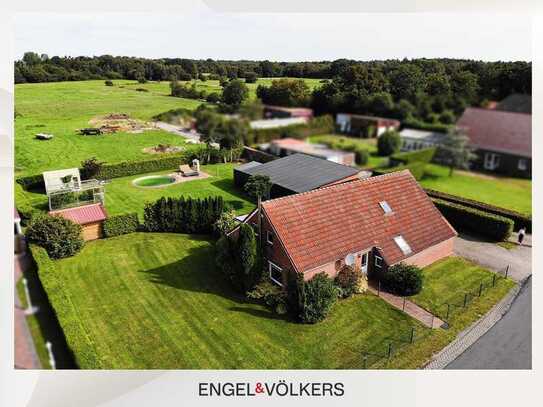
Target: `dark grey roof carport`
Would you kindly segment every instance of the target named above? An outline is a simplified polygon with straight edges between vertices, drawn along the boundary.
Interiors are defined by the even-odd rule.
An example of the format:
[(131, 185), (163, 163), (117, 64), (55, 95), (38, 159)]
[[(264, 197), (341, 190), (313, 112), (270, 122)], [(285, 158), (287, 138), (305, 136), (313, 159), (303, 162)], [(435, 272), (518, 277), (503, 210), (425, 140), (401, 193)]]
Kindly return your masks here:
[(341, 180), (359, 173), (359, 169), (335, 163), (324, 159), (311, 156), (304, 154), (295, 154), (262, 164), (250, 162), (234, 169), (234, 172), (242, 173), (246, 175), (245, 179), (252, 175), (265, 175), (269, 176), (273, 184), (292, 193), (299, 193), (309, 191)]

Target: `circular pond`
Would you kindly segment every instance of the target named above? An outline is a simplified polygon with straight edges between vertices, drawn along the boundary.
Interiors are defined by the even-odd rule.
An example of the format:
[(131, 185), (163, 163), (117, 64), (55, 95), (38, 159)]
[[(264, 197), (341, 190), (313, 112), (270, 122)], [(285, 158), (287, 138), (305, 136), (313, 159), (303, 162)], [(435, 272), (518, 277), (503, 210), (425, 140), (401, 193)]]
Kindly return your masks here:
[(171, 184), (175, 182), (175, 178), (171, 176), (167, 175), (157, 175), (155, 176), (148, 176), (139, 178), (133, 181), (133, 184), (139, 187), (158, 187), (165, 186)]

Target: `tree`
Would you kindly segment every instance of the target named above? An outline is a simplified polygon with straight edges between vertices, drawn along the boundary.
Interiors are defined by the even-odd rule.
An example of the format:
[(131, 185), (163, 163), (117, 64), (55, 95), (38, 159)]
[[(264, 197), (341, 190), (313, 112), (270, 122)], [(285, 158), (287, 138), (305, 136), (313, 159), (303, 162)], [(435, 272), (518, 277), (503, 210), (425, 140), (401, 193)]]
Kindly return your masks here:
[(273, 184), (272, 183), (269, 176), (257, 174), (250, 176), (248, 180), (244, 186), (244, 190), (252, 197), (256, 199), (268, 198)]
[(414, 64), (404, 63), (390, 73), (390, 81), (392, 93), (396, 100), (402, 99), (403, 98), (412, 101), (415, 99), (415, 95), (425, 88), (425, 78), (420, 68)]
[[(233, 119), (222, 120), (219, 124), (216, 131), (219, 144), (221, 150), (226, 150), (229, 154), (229, 161), (233, 162), (233, 150), (242, 146), (249, 130), (247, 123), (245, 121), (232, 118)], [(226, 154), (224, 157), (226, 162)]]
[(239, 110), (239, 114), (243, 117), (249, 120), (257, 120), (262, 118), (263, 116), (264, 107), (260, 99), (256, 99), (251, 101), (246, 101), (240, 106)]
[(436, 158), (440, 161), (446, 163), (449, 167), (449, 176), (452, 176), (455, 168), (460, 169), (468, 169), (471, 161), (476, 158), (476, 156), (469, 145), (469, 138), (463, 129), (457, 128), (452, 128), (443, 139), (436, 152)]
[(263, 103), (268, 104), (291, 107), (300, 106), (307, 106), (310, 104), (311, 94), (309, 88), (305, 82), (305, 81), (298, 79), (280, 79), (278, 80), (273, 80), (271, 86), (268, 87), (260, 85), (257, 88), (257, 96), (261, 99)]
[(233, 79), (228, 82), (223, 89), (222, 98), (223, 103), (231, 106), (236, 109), (241, 105), (244, 100), (248, 98), (249, 91), (245, 83), (238, 79)]
[(238, 245), (238, 257), (243, 277), (243, 282), (244, 290), (247, 291), (251, 289), (260, 279), (260, 274), (258, 271), (257, 244), (255, 234), (253, 229), (248, 223), (241, 223), (239, 231), (239, 235), (237, 243)]
[(401, 140), (400, 136), (398, 132), (393, 130), (391, 130), (384, 133), (378, 138), (377, 143), (378, 154), (381, 156), (388, 156), (395, 153), (399, 151), (401, 144)]
[(51, 258), (56, 259), (72, 256), (79, 252), (84, 244), (81, 226), (67, 219), (57, 216), (42, 215), (33, 218), (27, 229), (25, 234), (29, 242), (43, 247), (47, 252)]
[(224, 235), (217, 240), (215, 247), (215, 263), (217, 267), (230, 282), (236, 290), (240, 291), (244, 290), (239, 277), (238, 266), (235, 255), (236, 254), (235, 245), (235, 241)]
[(231, 231), (237, 225), (236, 216), (236, 212), (232, 209), (223, 212), (215, 223), (214, 226), (216, 231), (222, 236)]
[(300, 296), (301, 300), (301, 306), (299, 318), (304, 323), (315, 323), (325, 319), (333, 305), (337, 301), (338, 291), (334, 284), (333, 280), (327, 276), (324, 272), (322, 272), (315, 275), (311, 280), (307, 281), (303, 284), (303, 294)]
[(258, 79), (258, 77), (256, 73), (254, 72), (248, 72), (244, 74), (246, 84), (247, 83), (256, 83)]
[(105, 163), (100, 161), (95, 157), (93, 157), (81, 162), (82, 171), (82, 178), (87, 179), (91, 179), (97, 176), (100, 172), (102, 168)]

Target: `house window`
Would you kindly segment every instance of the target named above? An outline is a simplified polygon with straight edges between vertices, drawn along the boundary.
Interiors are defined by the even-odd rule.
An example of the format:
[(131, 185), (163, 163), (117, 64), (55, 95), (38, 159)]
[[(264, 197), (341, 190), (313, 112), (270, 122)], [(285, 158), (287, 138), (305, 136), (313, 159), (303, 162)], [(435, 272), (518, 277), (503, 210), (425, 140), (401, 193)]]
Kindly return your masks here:
[(268, 244), (273, 245), (274, 241), (273, 242), (274, 237), (273, 233), (269, 231), (267, 231), (266, 234), (266, 239)]
[(527, 169), (527, 160), (525, 159), (519, 159), (518, 162), (518, 169), (522, 171), (528, 170)]
[(280, 286), (283, 286), (282, 279), (282, 269), (270, 261), (268, 261), (269, 265), (269, 276), (271, 280), (275, 283)]
[(389, 204), (385, 201), (380, 201), (379, 204), (386, 215), (387, 214), (392, 212), (392, 210)]
[(487, 170), (494, 170), (498, 168), (500, 164), (500, 157), (498, 154), (494, 153), (485, 153), (484, 158), (484, 168)]
[(374, 258), (374, 264), (376, 268), (382, 268), (383, 260), (383, 258), (377, 255), (375, 255)]
[(408, 255), (408, 254), (412, 253), (412, 250), (408, 244), (403, 237), (404, 236), (399, 235), (399, 236), (394, 237), (394, 240), (404, 255)]

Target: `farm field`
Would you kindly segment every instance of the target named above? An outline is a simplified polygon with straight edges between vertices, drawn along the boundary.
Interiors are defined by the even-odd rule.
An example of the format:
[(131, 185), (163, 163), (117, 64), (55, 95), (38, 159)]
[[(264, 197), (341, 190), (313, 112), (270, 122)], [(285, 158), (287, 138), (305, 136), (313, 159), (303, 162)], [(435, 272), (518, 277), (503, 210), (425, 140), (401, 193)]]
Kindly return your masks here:
[(488, 176), (480, 174), (461, 171), (455, 171), (451, 177), (449, 177), (449, 169), (445, 167), (433, 164), (426, 165), (426, 172), (420, 182), (423, 187), (476, 200), (497, 206), (517, 211), (529, 215), (532, 213), (532, 181), (527, 179), (523, 179), (492, 176)]
[[(110, 163), (128, 160), (150, 158), (149, 154), (142, 152), (144, 148), (161, 144), (183, 145), (183, 138), (157, 129), (135, 134), (122, 132), (97, 136), (83, 136), (77, 134), (77, 129), (88, 127), (91, 119), (113, 113), (127, 113), (131, 118), (147, 121), (159, 113), (172, 109), (181, 108), (196, 109), (203, 101), (179, 98), (169, 96), (169, 82), (150, 82), (143, 84), (127, 80), (114, 80), (114, 86), (105, 86), (103, 79), (90, 81), (26, 84), (18, 84), (15, 88), (15, 103), (17, 114), (15, 122), (15, 156), (16, 176), (37, 174), (46, 170), (79, 166), (82, 161), (93, 156)], [(207, 91), (220, 91), (219, 81), (203, 81), (197, 80), (197, 87)], [(256, 96), (256, 88), (259, 84), (270, 85), (273, 78), (259, 79), (256, 84), (248, 84), (252, 96)], [(54, 134), (54, 139), (46, 141), (34, 139), (37, 133)], [(313, 88), (320, 85), (319, 79), (307, 79), (308, 87)], [(135, 89), (147, 89), (139, 92)]]
[[(169, 174), (174, 170), (144, 174), (140, 174), (127, 177), (113, 179), (105, 186), (106, 194), (106, 209), (109, 215), (114, 215), (131, 212), (137, 212), (142, 222), (145, 202), (154, 201), (163, 196), (168, 197), (190, 196), (194, 198), (204, 198), (210, 196), (222, 196), (226, 202), (239, 214), (249, 213), (255, 206), (243, 192), (236, 188), (233, 181), (233, 169), (236, 164), (223, 164), (203, 165), (201, 171), (208, 173), (211, 177), (204, 179), (194, 180), (158, 188), (144, 188), (133, 185), (133, 180), (150, 175)], [(44, 211), (48, 210), (47, 196), (43, 193), (31, 191), (24, 191), (20, 185), (15, 184), (15, 195), (18, 208), (28, 213), (31, 209)]]
[(387, 339), (410, 332), (411, 327), (421, 328), (419, 323), (372, 295), (361, 295), (337, 303), (326, 321), (315, 325), (301, 325), (276, 315), (263, 306), (250, 303), (233, 293), (222, 277), (214, 271), (213, 247), (205, 237), (174, 234), (137, 233), (113, 238), (91, 242), (75, 257), (55, 261), (54, 278), (60, 279), (66, 299), (58, 292), (48, 293), (54, 307), (64, 307), (68, 298), (79, 321), (60, 321), (61, 325), (77, 322), (89, 336), (66, 338), (75, 350), (84, 345), (73, 346), (74, 342), (85, 341), (97, 358), (97, 364), (80, 368), (158, 368), (219, 369), (352, 368), (361, 367), (360, 351), (365, 347), (372, 347)]

